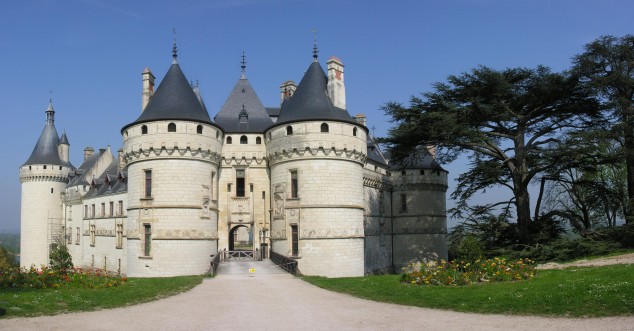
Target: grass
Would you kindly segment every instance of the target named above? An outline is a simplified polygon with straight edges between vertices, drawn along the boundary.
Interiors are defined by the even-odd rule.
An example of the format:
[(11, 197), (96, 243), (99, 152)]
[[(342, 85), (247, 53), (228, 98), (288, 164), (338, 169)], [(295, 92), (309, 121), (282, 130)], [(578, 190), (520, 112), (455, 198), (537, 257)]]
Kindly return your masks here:
[(613, 265), (602, 267), (569, 268), (560, 270), (541, 270), (533, 280), (458, 287), (412, 285), (399, 283), (400, 275), (388, 275), (351, 278), (328, 278), (305, 275), (304, 280), (322, 288), (376, 301), (388, 302), (405, 305), (477, 313), (579, 317), (591, 317), (625, 315), (634, 315), (634, 265)]
[(0, 289), (0, 318), (36, 316), (41, 315), (54, 315), (62, 313), (94, 310), (126, 306), (154, 300), (177, 294), (189, 290), (202, 282), (203, 276), (184, 276), (182, 277), (160, 278), (129, 278), (125, 284), (117, 287), (92, 289), (86, 288), (31, 289), (22, 289), (4, 288)]

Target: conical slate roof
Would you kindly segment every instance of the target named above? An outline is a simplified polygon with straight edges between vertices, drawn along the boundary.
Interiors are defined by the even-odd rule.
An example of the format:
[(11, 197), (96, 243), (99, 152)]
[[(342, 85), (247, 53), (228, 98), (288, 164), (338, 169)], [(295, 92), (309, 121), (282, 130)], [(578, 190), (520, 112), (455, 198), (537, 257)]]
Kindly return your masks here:
[(63, 144), (70, 145), (69, 141), (68, 140), (67, 136), (65, 132), (64, 131), (59, 141), (59, 144)]
[(55, 127), (53, 123), (47, 123), (44, 128), (33, 150), (31, 155), (24, 165), (46, 164), (55, 165), (66, 165), (66, 162), (64, 162), (60, 159), (58, 151), (59, 138)]
[(136, 121), (129, 124), (123, 127), (122, 131), (132, 125), (147, 122), (161, 120), (187, 120), (208, 123), (212, 123), (211, 118), (199, 100), (191, 86), (177, 63), (173, 63), (143, 112)]
[(356, 123), (347, 112), (346, 110), (335, 107), (327, 94), (327, 86), (328, 80), (326, 75), (321, 66), (318, 62), (313, 62), (308, 69), (298, 86), (296, 91), (290, 99), (285, 101), (281, 108), (279, 116), (276, 124), (298, 121), (313, 120), (332, 120)]
[(249, 82), (243, 75), (238, 81), (218, 114), (214, 118), (215, 123), (221, 126), (225, 131), (230, 133), (235, 132), (264, 132), (266, 128), (270, 127), (273, 123), (268, 113)]

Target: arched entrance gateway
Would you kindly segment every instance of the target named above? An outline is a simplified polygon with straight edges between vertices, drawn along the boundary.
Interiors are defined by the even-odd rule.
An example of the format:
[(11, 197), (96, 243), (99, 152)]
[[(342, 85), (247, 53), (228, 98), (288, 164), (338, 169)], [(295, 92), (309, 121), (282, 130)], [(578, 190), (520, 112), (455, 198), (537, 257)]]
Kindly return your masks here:
[(231, 228), (228, 235), (229, 251), (253, 251), (253, 227), (249, 224), (239, 224), (241, 225), (236, 225)]

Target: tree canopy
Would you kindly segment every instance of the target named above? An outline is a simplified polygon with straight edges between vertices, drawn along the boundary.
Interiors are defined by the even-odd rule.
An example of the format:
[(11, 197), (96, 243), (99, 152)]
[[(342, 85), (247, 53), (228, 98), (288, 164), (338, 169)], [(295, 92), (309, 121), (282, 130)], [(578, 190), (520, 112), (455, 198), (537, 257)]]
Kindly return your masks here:
[(528, 235), (531, 221), (530, 200), (528, 186), (535, 176), (553, 167), (553, 160), (545, 157), (552, 143), (559, 142), (559, 135), (565, 132), (585, 129), (595, 124), (599, 117), (599, 107), (597, 101), (574, 74), (566, 73), (555, 73), (543, 65), (536, 68), (512, 68), (501, 70), (481, 66), (462, 74), (448, 76), (447, 82), (435, 83), (433, 92), (423, 93), (421, 97), (412, 97), (408, 106), (393, 102), (387, 103), (383, 108), (395, 124), (383, 140), (394, 160), (404, 159), (420, 146), (436, 145), (439, 159), (445, 162), (453, 160), (461, 153), (468, 152), (471, 161), (468, 170), (458, 177), (458, 186), (452, 197), (464, 203), (475, 194), (494, 186), (507, 187), (512, 193), (512, 198), (507, 201), (494, 202), (485, 207), (490, 208), (504, 204), (514, 204), (520, 236), (524, 238)]

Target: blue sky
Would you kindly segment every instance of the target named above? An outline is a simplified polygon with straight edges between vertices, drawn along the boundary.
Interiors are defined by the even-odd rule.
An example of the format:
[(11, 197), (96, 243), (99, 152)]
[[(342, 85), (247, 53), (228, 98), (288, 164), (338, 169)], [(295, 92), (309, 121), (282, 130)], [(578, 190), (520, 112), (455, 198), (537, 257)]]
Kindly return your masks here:
[[(159, 81), (171, 64), (172, 28), (176, 28), (180, 65), (190, 80), (198, 80), (203, 97), (212, 118), (217, 113), (240, 75), (240, 55), (244, 49), (247, 56), (247, 76), (266, 107), (279, 105), (279, 84), (289, 78), (298, 82), (312, 59), (313, 27), (317, 29), (320, 59), (324, 67), (328, 56), (337, 55), (345, 64), (348, 111), (352, 114), (365, 113), (377, 136), (384, 135), (390, 123), (379, 108), (387, 101), (407, 102), (411, 95), (430, 90), (431, 84), (479, 65), (485, 65), (500, 69), (508, 67), (545, 65), (559, 71), (568, 68), (572, 56), (581, 52), (584, 44), (606, 34), (621, 36), (634, 33), (634, 3), (626, 0), (529, 1), (487, 0), (379, 1), (227, 0), (149, 1), (99, 0), (10, 0), (2, 2), (0, 13), (0, 112), (2, 116), (0, 138), (3, 143), (0, 184), (0, 231), (19, 231), (20, 201), (19, 167), (28, 158), (44, 125), (44, 114), (51, 90), (56, 114), (56, 126), (60, 134), (66, 129), (71, 145), (71, 162), (78, 167), (86, 146), (100, 148), (110, 145), (115, 152), (121, 145), (120, 128), (138, 117), (140, 110), (142, 69), (150, 67)], [(463, 158), (446, 167), (454, 177), (467, 167)], [(482, 199), (495, 198), (483, 194)]]

